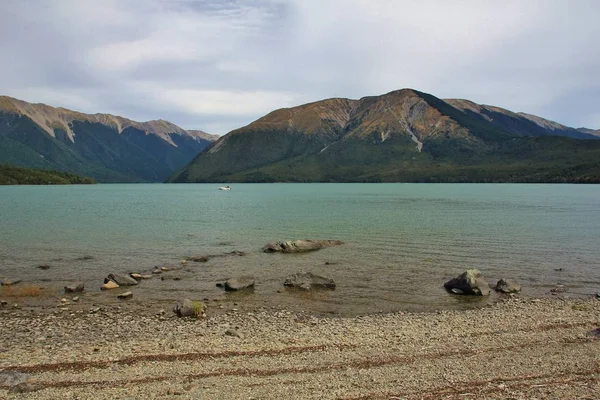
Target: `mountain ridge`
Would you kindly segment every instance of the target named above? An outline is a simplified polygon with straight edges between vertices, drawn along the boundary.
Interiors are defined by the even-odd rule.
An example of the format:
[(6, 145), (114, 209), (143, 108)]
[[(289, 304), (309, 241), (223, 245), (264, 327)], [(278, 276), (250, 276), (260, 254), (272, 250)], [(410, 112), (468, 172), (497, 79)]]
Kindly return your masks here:
[(170, 122), (162, 119), (140, 122), (123, 117), (104, 113), (88, 114), (59, 107), (54, 107), (41, 103), (32, 103), (6, 96), (0, 96), (0, 162), (23, 167), (63, 171), (92, 177), (100, 182), (160, 182), (182, 166), (218, 137), (199, 130), (186, 130)]
[[(413, 89), (401, 89), (378, 96), (368, 96), (357, 100), (338, 98), (327, 99), (298, 106), (275, 110), (245, 126), (232, 131), (209, 146), (185, 167), (170, 178), (170, 182), (243, 182), (316, 181), (320, 182), (369, 181), (560, 181), (565, 174), (567, 181), (599, 179), (594, 171), (591, 175), (572, 172), (579, 168), (587, 171), (596, 170), (600, 154), (600, 141), (590, 140), (589, 151), (576, 140), (598, 138), (592, 135), (534, 116), (524, 115), (494, 106), (483, 106), (467, 100), (450, 99), (446, 101)], [(570, 152), (585, 155), (578, 161)]]

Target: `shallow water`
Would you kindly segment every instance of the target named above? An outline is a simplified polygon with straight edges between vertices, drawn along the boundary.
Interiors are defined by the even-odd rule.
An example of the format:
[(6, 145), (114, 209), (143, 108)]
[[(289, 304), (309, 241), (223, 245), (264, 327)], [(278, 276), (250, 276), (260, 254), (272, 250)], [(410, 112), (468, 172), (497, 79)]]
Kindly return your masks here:
[[(524, 285), (524, 295), (541, 295), (558, 283), (566, 284), (570, 295), (585, 295), (600, 291), (600, 185), (458, 184), (235, 184), (232, 191), (219, 191), (214, 184), (105, 184), (88, 186), (0, 186), (0, 277), (17, 278), (58, 288), (73, 280), (83, 280), (90, 296), (99, 301), (110, 295), (98, 291), (103, 278), (110, 272), (149, 271), (157, 264), (176, 264), (187, 255), (220, 254), (236, 250), (246, 251), (248, 256), (215, 258), (207, 263), (188, 263), (183, 270), (167, 273), (165, 277), (180, 276), (180, 281), (154, 279), (134, 288), (136, 301), (170, 301), (185, 298), (223, 298), (252, 305), (279, 305), (303, 308), (319, 313), (356, 314), (380, 311), (461, 308), (492, 300), (471, 300), (445, 293), (442, 283), (468, 268), (479, 268), (491, 284), (501, 277), (515, 278)], [(259, 250), (268, 241), (301, 238), (342, 239), (346, 245), (299, 255), (263, 254)], [(335, 291), (304, 294), (282, 290), (282, 282), (288, 274), (304, 270), (334, 278), (338, 286)], [(238, 295), (223, 294), (214, 284), (221, 279), (242, 274), (254, 275), (258, 284), (252, 294)], [(36, 268), (43, 262), (52, 265), (48, 271)], [(79, 259), (89, 254), (91, 260)]]

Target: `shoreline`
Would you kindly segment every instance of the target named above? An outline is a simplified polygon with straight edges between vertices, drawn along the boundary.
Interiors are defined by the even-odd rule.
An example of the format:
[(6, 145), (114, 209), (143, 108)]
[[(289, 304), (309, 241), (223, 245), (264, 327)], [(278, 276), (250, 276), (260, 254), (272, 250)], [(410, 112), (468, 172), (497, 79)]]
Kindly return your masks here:
[[(309, 313), (260, 308), (253, 311), (229, 309), (203, 319), (189, 319), (172, 316), (169, 309), (163, 314), (149, 315), (115, 305), (95, 311), (49, 314), (9, 310), (2, 311), (0, 333), (0, 369), (23, 372), (45, 388), (25, 396), (34, 399), (74, 398), (112, 399), (117, 398), (177, 398), (181, 399), (216, 398), (230, 399), (333, 398), (357, 399), (370, 398), (532, 398), (599, 398), (600, 391), (600, 300), (594, 299), (507, 297), (485, 307), (461, 311), (401, 312), (350, 317), (315, 317)], [(0, 397), (17, 398), (22, 395), (9, 393), (6, 386), (0, 386)]]

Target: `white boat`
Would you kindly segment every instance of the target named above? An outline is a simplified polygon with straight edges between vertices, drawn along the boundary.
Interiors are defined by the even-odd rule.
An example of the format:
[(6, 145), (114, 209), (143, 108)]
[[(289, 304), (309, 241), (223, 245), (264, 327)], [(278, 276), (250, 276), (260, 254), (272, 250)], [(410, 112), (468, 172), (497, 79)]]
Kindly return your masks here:
[(231, 190), (231, 187), (229, 186), (222, 186), (217, 189), (222, 190), (227, 190), (227, 191)]

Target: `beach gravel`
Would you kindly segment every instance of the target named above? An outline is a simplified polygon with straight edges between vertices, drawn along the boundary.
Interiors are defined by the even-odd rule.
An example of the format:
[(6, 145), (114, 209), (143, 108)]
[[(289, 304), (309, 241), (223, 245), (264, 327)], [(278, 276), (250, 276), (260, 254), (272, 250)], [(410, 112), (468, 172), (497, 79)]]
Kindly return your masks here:
[(252, 312), (233, 311), (201, 319), (173, 317), (154, 312), (142, 313), (107, 307), (88, 312), (44, 314), (6, 309), (0, 315), (0, 374), (27, 374), (30, 387), (37, 390), (24, 394), (12, 393), (9, 383), (0, 386), (0, 398), (59, 399), (299, 399), (465, 399), (600, 398), (600, 337), (594, 334), (600, 324), (600, 301), (593, 299), (530, 299), (508, 298), (489, 307), (462, 311), (381, 314), (347, 318), (318, 318), (306, 313), (295, 313), (284, 310), (258, 309)]

